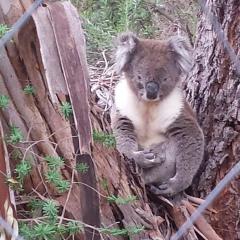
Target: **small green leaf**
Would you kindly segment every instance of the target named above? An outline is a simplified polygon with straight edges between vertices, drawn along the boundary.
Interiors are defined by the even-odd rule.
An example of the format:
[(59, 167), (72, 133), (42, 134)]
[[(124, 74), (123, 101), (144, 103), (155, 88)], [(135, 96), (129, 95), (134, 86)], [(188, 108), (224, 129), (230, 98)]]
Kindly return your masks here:
[(44, 202), (43, 205), (42, 210), (43, 208), (43, 215), (48, 217), (50, 221), (55, 222), (56, 222), (56, 221), (58, 214), (58, 208), (56, 204), (53, 200), (48, 200)]
[(28, 207), (33, 211), (38, 209), (42, 209), (44, 202), (43, 200), (33, 199), (32, 198), (28, 204)]
[(56, 226), (51, 224), (45, 223), (41, 223), (36, 225), (35, 225), (33, 229), (33, 235), (35, 239), (43, 240), (48, 239), (48, 240), (53, 239), (53, 235), (57, 234), (56, 233), (56, 229), (57, 230)]
[(55, 183), (54, 184), (59, 182), (60, 180), (61, 182), (61, 176), (58, 171), (53, 170), (49, 170), (45, 175), (45, 176), (47, 180), (47, 182), (51, 183)]
[(94, 130), (93, 133), (93, 140), (97, 142), (101, 143), (107, 147), (115, 147), (116, 145), (116, 141), (114, 136), (113, 135), (102, 132), (99, 132)]
[(129, 227), (121, 229), (115, 228), (101, 228), (98, 230), (102, 233), (103, 233), (113, 236), (126, 236), (138, 234), (144, 230), (144, 226), (132, 226), (134, 227)]
[(89, 169), (89, 167), (87, 163), (78, 163), (76, 166), (76, 170), (81, 173), (86, 173)]
[(22, 161), (18, 164), (16, 166), (15, 171), (17, 174), (17, 179), (21, 182), (23, 182), (24, 178), (29, 174), (32, 168), (31, 164), (27, 161), (24, 160)]
[(33, 236), (32, 228), (30, 228), (30, 226), (25, 223), (20, 223), (19, 226), (19, 232), (20, 236), (24, 237), (25, 240), (31, 240)]
[(2, 36), (5, 35), (6, 32), (10, 30), (10, 28), (5, 24), (0, 24), (0, 38), (4, 37)]
[(69, 190), (70, 184), (71, 183), (67, 180), (63, 180), (63, 179), (57, 183), (55, 183), (57, 190), (62, 193), (68, 190)]
[(47, 163), (49, 168), (52, 170), (56, 170), (63, 166), (64, 164), (64, 159), (62, 157), (56, 156), (51, 156), (49, 155), (44, 158)]
[(45, 176), (47, 180), (47, 182), (54, 184), (59, 192), (64, 192), (68, 190), (70, 186), (70, 184), (68, 180), (66, 180), (62, 179), (62, 177), (58, 171), (54, 170), (49, 170), (45, 175)]
[(69, 118), (72, 114), (73, 112), (71, 104), (69, 102), (65, 101), (64, 103), (63, 101), (60, 107), (60, 110), (65, 119), (69, 119)]
[(83, 230), (83, 226), (76, 222), (68, 222), (66, 226), (67, 231), (69, 235), (73, 235), (79, 232), (82, 232)]
[(7, 108), (9, 104), (9, 97), (5, 95), (0, 95), (0, 109), (4, 109), (3, 110)]
[(29, 84), (25, 86), (23, 90), (26, 95), (34, 95), (35, 94), (35, 90), (32, 85)]
[(13, 126), (10, 129), (10, 136), (9, 134), (7, 142), (14, 144), (16, 144), (23, 140), (23, 135), (21, 129), (17, 127)]

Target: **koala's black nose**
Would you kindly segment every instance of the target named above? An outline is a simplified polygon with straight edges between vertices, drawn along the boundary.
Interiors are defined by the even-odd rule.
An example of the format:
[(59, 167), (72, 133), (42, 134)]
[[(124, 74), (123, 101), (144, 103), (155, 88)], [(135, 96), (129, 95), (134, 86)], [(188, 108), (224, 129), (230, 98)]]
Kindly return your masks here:
[(151, 82), (146, 83), (146, 94), (147, 98), (153, 100), (157, 98), (158, 97), (159, 87), (158, 83), (153, 81), (149, 81)]

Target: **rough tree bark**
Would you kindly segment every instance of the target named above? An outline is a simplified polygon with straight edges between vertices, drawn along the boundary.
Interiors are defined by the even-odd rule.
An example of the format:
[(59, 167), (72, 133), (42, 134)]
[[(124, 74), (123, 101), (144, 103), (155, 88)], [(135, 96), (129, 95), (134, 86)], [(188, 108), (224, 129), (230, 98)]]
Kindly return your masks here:
[[(94, 129), (103, 129), (103, 125), (100, 120), (100, 115), (93, 106), (91, 115), (87, 97), (89, 90), (89, 81), (87, 69), (84, 36), (82, 31), (79, 17), (77, 12), (69, 2), (49, 1), (40, 6), (31, 19), (6, 47), (0, 50), (0, 94), (10, 97), (8, 108), (0, 110), (0, 117), (4, 130), (4, 135), (8, 135), (12, 124), (20, 129), (24, 138), (19, 144), (8, 144), (8, 152), (10, 157), (11, 171), (14, 172), (14, 167), (22, 158), (30, 160), (33, 166), (31, 173), (24, 182), (24, 192), (34, 194), (43, 199), (49, 197), (55, 200), (63, 210), (62, 215), (84, 222), (96, 228), (100, 227), (99, 213), (101, 216), (101, 225), (106, 226), (112, 225), (116, 228), (147, 226), (147, 230), (130, 237), (135, 240), (151, 237), (163, 238), (157, 226), (162, 222), (162, 218), (154, 216), (147, 202), (143, 185), (139, 179), (128, 178), (129, 173), (125, 167), (123, 158), (117, 154), (115, 150), (109, 150), (100, 145), (93, 145), (91, 153), (91, 127), (88, 123), (91, 117)], [(53, 184), (49, 184), (45, 176), (47, 166), (44, 157), (48, 155), (64, 157), (66, 165), (60, 169), (63, 178), (70, 180), (71, 185), (69, 191), (60, 194)], [(19, 18), (32, 2), (31, 0), (14, 0), (8, 1), (0, 0), (0, 21), (10, 26)], [(59, 111), (60, 104), (68, 99), (72, 102), (74, 117), (70, 122), (65, 120)], [(106, 198), (110, 195), (125, 197), (133, 194), (138, 199), (128, 204), (109, 203)], [(100, 235), (93, 228), (85, 227), (86, 232), (75, 237), (75, 239), (99, 239)], [(87, 162), (90, 170), (84, 175), (75, 173), (74, 168), (77, 162)], [(23, 88), (28, 84), (32, 85), (36, 91), (33, 96), (24, 94)], [(22, 195), (18, 194), (17, 210), (24, 210), (25, 205), (21, 203)], [(15, 149), (22, 153), (18, 159), (13, 157)], [(100, 183), (104, 180), (108, 182), (108, 186), (102, 189)], [(116, 239), (113, 235), (103, 239)], [(129, 239), (127, 235), (117, 239)], [(99, 195), (101, 198), (99, 207)], [(5, 160), (1, 158), (1, 163)], [(102, 195), (98, 194), (99, 190)]]
[[(195, 64), (190, 76), (185, 83), (185, 89), (188, 98), (197, 112), (200, 122), (203, 127), (206, 139), (206, 153), (205, 160), (200, 177), (196, 183), (195, 190), (204, 198), (224, 176), (240, 158), (240, 93), (240, 81), (228, 54), (224, 49), (222, 44), (215, 34), (211, 24), (206, 16), (202, 15), (199, 22), (195, 46)], [(240, 227), (239, 223), (240, 211), (240, 182), (238, 177), (225, 189), (214, 203), (214, 207), (218, 212), (210, 217), (210, 221), (220, 235), (225, 239), (234, 240), (240, 238)], [(239, 29), (240, 21), (240, 7), (239, 0), (209, 0), (206, 5), (215, 15), (235, 52), (239, 57), (240, 47), (240, 33)]]

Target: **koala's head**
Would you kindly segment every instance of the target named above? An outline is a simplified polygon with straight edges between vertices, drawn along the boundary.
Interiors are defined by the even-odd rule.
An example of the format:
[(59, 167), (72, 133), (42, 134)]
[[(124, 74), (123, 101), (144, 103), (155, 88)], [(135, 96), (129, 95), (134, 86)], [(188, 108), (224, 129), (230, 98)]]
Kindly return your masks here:
[(179, 81), (181, 76), (189, 71), (192, 63), (191, 58), (191, 47), (185, 39), (181, 37), (173, 37), (165, 41), (146, 39), (140, 39), (130, 32), (120, 34), (117, 40), (116, 63), (116, 69), (118, 73), (124, 73), (128, 81), (131, 88), (139, 99), (146, 101), (156, 101), (164, 99), (173, 89)]

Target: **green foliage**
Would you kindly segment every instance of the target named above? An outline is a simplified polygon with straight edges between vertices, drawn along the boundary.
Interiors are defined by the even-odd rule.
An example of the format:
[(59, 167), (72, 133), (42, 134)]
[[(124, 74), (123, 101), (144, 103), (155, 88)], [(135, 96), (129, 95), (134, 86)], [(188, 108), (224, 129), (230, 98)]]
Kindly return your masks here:
[(68, 190), (70, 186), (70, 185), (69, 181), (62, 179), (62, 177), (60, 173), (58, 171), (54, 170), (50, 170), (45, 173), (45, 176), (47, 180), (47, 182), (54, 184), (59, 192), (64, 192)]
[(64, 159), (58, 156), (48, 156), (50, 155), (47, 156), (44, 158), (47, 163), (49, 168), (53, 170), (57, 170), (58, 169), (64, 165)]
[(87, 0), (83, 6), (82, 13), (85, 20), (85, 26), (87, 34), (87, 43), (89, 48), (93, 51), (102, 51), (111, 48), (111, 44), (113, 36), (115, 36), (120, 32), (128, 30), (131, 30), (138, 33), (140, 35), (151, 35), (154, 29), (152, 23), (151, 14), (145, 4), (143, 0)]
[(79, 223), (72, 221), (70, 221), (65, 224), (61, 224), (60, 226), (53, 222), (44, 222), (31, 226), (25, 223), (20, 223), (19, 230), (20, 235), (24, 237), (25, 240), (37, 239), (38, 240), (46, 240), (67, 239), (60, 235), (61, 234), (68, 234), (68, 236), (73, 235), (79, 232), (83, 231), (83, 227)]
[(57, 183), (55, 182), (56, 187), (59, 192), (62, 193), (68, 190), (70, 186), (70, 182), (68, 180), (60, 179), (61, 180)]
[(23, 183), (24, 178), (29, 174), (32, 168), (31, 164), (27, 161), (26, 160), (22, 160), (19, 164), (16, 165), (15, 171), (17, 174), (17, 179), (21, 182), (19, 183)]
[(102, 228), (101, 227), (100, 232), (103, 233), (113, 236), (128, 236), (138, 234), (142, 232), (143, 230), (144, 232), (144, 226), (133, 226), (135, 227), (130, 227), (122, 229), (114, 228)]
[(104, 146), (109, 147), (115, 147), (116, 145), (116, 141), (113, 135), (102, 132), (99, 132), (94, 130), (93, 133), (93, 140), (97, 142), (102, 143)]
[(35, 90), (33, 86), (29, 84), (25, 86), (23, 90), (26, 95), (34, 95), (35, 94)]
[(3, 110), (7, 108), (9, 104), (9, 97), (5, 95), (0, 95), (0, 109), (4, 109)]
[(19, 232), (20, 236), (23, 236), (25, 240), (30, 240), (34, 237), (32, 235), (32, 231), (30, 227), (31, 226), (29, 226), (25, 223), (20, 223), (19, 226)]
[(88, 164), (86, 163), (78, 163), (76, 166), (76, 170), (81, 173), (85, 173), (88, 172), (89, 168)]
[(83, 231), (83, 226), (76, 222), (68, 222), (65, 227), (66, 230), (65, 230), (69, 235), (73, 235), (79, 232)]
[(34, 237), (40, 240), (48, 240), (55, 239), (56, 231), (57, 230), (55, 225), (50, 224), (46, 223), (41, 223), (34, 226), (33, 229), (32, 233)]
[(34, 214), (34, 210), (38, 209), (42, 210), (42, 214), (47, 218), (43, 218), (40, 223), (36, 224), (31, 223), (31, 225), (23, 223), (20, 224), (20, 233), (26, 240), (31, 239), (45, 239), (49, 240), (54, 239), (54, 240), (59, 239), (66, 239), (62, 234), (69, 235), (67, 236), (73, 235), (83, 230), (82, 225), (74, 221), (66, 221), (60, 225), (58, 223), (58, 219), (59, 209), (53, 200), (49, 200), (45, 201), (34, 199), (27, 205), (31, 210), (32, 214)]
[[(31, 221), (32, 224), (20, 223), (20, 235), (24, 237), (27, 240), (33, 239), (44, 240), (66, 239), (65, 235), (72, 236), (77, 233), (83, 231), (83, 225), (75, 221), (68, 221), (64, 220), (59, 226), (58, 222), (58, 218), (59, 210), (54, 201), (50, 200), (44, 201), (35, 199), (28, 204), (32, 211), (32, 214), (35, 209), (42, 209), (42, 214), (47, 218), (43, 218), (37, 223)], [(98, 229), (99, 232), (109, 235), (114, 236), (129, 236), (133, 235), (138, 234), (144, 230), (144, 226), (130, 226), (123, 229), (104, 227)]]
[(10, 30), (10, 28), (5, 24), (0, 24), (0, 38), (2, 38), (5, 34), (6, 32)]
[(46, 200), (48, 201), (44, 202), (43, 207), (42, 205), (43, 215), (48, 217), (51, 222), (56, 222), (56, 221), (58, 214), (58, 208), (53, 200)]
[(56, 184), (61, 180), (61, 175), (59, 174), (60, 173), (54, 170), (49, 170), (45, 175), (45, 176), (47, 180), (47, 182), (51, 183)]
[(10, 129), (10, 133), (8, 137), (7, 138), (7, 142), (9, 143), (16, 144), (23, 140), (23, 135), (21, 129), (15, 126), (11, 126)]
[(66, 119), (70, 119), (68, 118), (72, 115), (73, 111), (71, 104), (69, 102), (65, 101), (66, 102), (62, 102), (60, 107), (60, 111), (64, 117)]
[(125, 198), (112, 195), (111, 195), (107, 197), (107, 200), (111, 203), (121, 204), (123, 205), (133, 202), (137, 200), (137, 197), (132, 195), (130, 195)]
[(62, 157), (56, 156), (49, 156), (49, 155), (44, 158), (47, 163), (48, 167), (49, 170), (45, 173), (45, 177), (47, 181), (48, 182), (54, 184), (59, 192), (64, 192), (68, 190), (70, 186), (70, 184), (68, 180), (64, 180), (61, 175), (60, 173), (60, 169), (64, 164), (64, 160)]
[(28, 207), (33, 211), (38, 210), (36, 209), (41, 209), (43, 207), (44, 201), (36, 199), (30, 199), (32, 200), (28, 203)]

